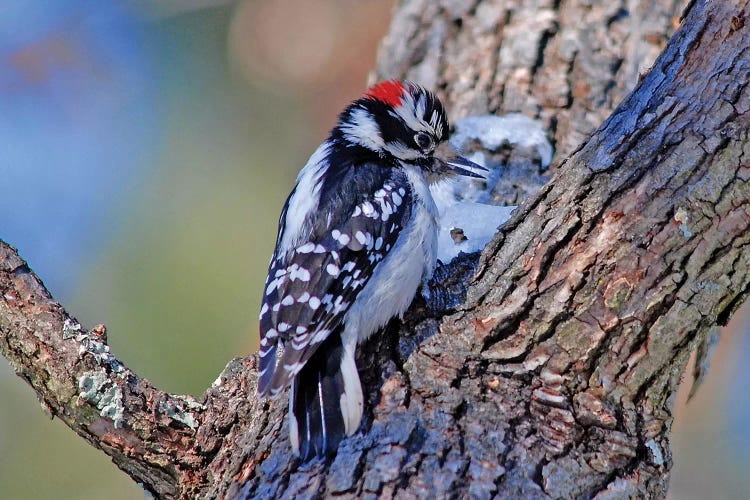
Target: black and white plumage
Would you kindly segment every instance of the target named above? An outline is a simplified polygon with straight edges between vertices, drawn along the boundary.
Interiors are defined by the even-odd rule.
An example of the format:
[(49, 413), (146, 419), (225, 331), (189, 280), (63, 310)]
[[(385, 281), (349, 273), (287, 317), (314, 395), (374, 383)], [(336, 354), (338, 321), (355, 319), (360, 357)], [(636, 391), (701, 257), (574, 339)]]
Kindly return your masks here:
[(269, 269), (260, 316), (261, 336), (259, 394), (275, 396), (291, 385), (289, 404), (289, 430), (293, 450), (304, 459), (332, 454), (343, 437), (355, 433), (363, 412), (363, 395), (355, 361), (355, 346), (408, 308), (420, 284), (430, 278), (436, 259), (438, 213), (427, 183), (452, 174), (475, 175), (464, 167), (477, 167), (460, 158), (448, 163), (433, 156), (436, 146), (447, 139), (449, 127), (443, 106), (435, 96), (416, 84), (390, 81), (375, 86), (342, 113), (328, 140), (317, 149), (300, 173), (281, 214), (276, 247)]

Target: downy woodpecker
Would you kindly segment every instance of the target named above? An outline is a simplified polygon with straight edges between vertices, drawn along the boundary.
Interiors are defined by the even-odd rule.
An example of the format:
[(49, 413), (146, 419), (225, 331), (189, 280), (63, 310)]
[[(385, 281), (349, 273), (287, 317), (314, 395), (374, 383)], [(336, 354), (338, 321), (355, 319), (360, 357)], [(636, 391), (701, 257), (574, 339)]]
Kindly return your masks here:
[(395, 317), (403, 315), (420, 285), (430, 279), (436, 262), (437, 221), (438, 213), (428, 185), (455, 174), (478, 177), (482, 168), (458, 156), (448, 161), (435, 156), (436, 148), (448, 138), (449, 126), (444, 108), (434, 94), (411, 82), (387, 81), (375, 85), (342, 112), (328, 139), (315, 151), (297, 177), (297, 181), (281, 212), (276, 248), (271, 261), (260, 313), (260, 371), (258, 391), (261, 396), (277, 396), (291, 384), (289, 399), (289, 428), (292, 450), (303, 459), (334, 454), (343, 436), (352, 434), (358, 429), (363, 411), (363, 395), (355, 360), (355, 347)]

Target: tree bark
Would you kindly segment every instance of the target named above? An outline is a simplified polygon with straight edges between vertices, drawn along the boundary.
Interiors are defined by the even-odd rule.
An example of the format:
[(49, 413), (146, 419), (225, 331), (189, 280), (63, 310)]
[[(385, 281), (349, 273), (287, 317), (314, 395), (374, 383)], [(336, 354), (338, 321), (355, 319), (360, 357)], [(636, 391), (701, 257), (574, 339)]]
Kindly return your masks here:
[(684, 0), (667, 0), (644, 2), (622, 1), (606, 2), (534, 0), (524, 2), (481, 0), (402, 0), (395, 11), (390, 31), (383, 41), (372, 81), (394, 78), (412, 79), (439, 91), (453, 120), (470, 115), (497, 114), (520, 112), (543, 122), (561, 158), (565, 158), (596, 129), (638, 82), (639, 76), (646, 71), (664, 48), (669, 37), (677, 26)]
[[(200, 400), (161, 392), (122, 365), (107, 349), (105, 328), (83, 329), (52, 297), (12, 247), (0, 241), (0, 351), (37, 393), (46, 408), (158, 497), (262, 497), (338, 495), (345, 497), (583, 497), (665, 496), (671, 463), (669, 436), (673, 398), (690, 353), (712, 325), (725, 323), (750, 290), (750, 30), (745, 24), (750, 8), (746, 2), (698, 2), (690, 6), (684, 22), (647, 75), (583, 145), (573, 148), (637, 78), (643, 40), (628, 30), (645, 11), (549, 2), (511, 9), (498, 4), (408, 0), (399, 6), (379, 57), (378, 77), (408, 76), (440, 89), (454, 115), (519, 110), (540, 117), (552, 126), (558, 149), (567, 155), (550, 183), (520, 208), (478, 259), (469, 255), (436, 272), (444, 293), (435, 304), (417, 300), (401, 323), (396, 321), (358, 352), (367, 402), (364, 423), (356, 435), (344, 441), (334, 461), (300, 464), (289, 455), (284, 402), (256, 399), (256, 357), (233, 360)], [(670, 25), (672, 16), (667, 5), (652, 8), (661, 36)]]

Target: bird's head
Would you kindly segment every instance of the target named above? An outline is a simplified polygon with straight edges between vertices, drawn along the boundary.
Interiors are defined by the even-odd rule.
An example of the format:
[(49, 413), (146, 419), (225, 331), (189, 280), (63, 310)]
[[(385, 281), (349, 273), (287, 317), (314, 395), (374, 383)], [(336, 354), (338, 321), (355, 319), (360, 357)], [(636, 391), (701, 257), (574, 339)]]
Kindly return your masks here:
[(340, 116), (337, 128), (343, 140), (350, 144), (361, 147), (376, 153), (381, 157), (395, 159), (402, 163), (420, 166), (431, 179), (459, 174), (477, 177), (484, 177), (476, 173), (487, 170), (450, 152), (447, 148), (438, 146), (447, 142), (449, 134), (449, 124), (445, 108), (435, 94), (412, 82), (389, 80), (370, 87), (364, 95), (348, 106)]

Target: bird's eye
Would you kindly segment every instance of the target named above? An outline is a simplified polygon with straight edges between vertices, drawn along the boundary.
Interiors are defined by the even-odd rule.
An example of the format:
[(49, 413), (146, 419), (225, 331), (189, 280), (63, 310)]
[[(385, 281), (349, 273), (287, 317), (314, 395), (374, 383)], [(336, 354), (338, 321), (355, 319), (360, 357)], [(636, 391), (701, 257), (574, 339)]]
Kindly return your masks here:
[(414, 136), (415, 143), (423, 150), (427, 150), (432, 149), (433, 142), (431, 137), (427, 133), (421, 132)]

